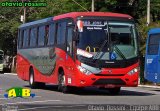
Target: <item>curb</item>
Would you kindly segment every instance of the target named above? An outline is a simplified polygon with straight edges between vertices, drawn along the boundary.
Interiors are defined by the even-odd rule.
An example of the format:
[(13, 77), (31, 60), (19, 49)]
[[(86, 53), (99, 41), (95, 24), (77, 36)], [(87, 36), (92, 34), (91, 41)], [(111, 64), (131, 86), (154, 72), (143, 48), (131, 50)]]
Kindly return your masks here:
[(152, 85), (138, 85), (138, 87), (142, 87), (149, 88), (155, 88), (160, 89), (160, 86)]
[(10, 75), (17, 75), (17, 73), (5, 73), (3, 74)]

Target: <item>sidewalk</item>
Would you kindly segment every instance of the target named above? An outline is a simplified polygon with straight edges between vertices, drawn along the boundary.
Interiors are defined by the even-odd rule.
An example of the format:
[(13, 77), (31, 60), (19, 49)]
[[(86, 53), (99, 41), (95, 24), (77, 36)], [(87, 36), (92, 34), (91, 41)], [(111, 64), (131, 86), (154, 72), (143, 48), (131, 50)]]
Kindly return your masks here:
[(138, 87), (142, 87), (151, 88), (158, 88), (159, 90), (160, 86), (154, 85), (138, 85)]
[(3, 74), (10, 75), (17, 75), (17, 73), (5, 73)]

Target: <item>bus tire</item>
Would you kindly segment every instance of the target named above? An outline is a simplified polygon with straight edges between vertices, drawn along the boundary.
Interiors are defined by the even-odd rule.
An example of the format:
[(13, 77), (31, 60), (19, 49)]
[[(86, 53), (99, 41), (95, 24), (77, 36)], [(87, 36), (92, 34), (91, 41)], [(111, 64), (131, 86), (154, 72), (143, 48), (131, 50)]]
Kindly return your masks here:
[(33, 89), (37, 87), (37, 83), (35, 81), (34, 77), (34, 73), (33, 69), (30, 70), (29, 79), (29, 86)]
[(29, 80), (29, 85), (32, 89), (39, 88), (44, 88), (45, 87), (45, 83), (41, 82), (35, 82), (34, 76), (34, 72), (32, 68), (30, 71)]
[(109, 93), (112, 95), (118, 95), (120, 93), (121, 87), (114, 87), (116, 88), (112, 88), (108, 89)]
[(65, 83), (65, 78), (64, 71), (60, 71), (58, 75), (58, 91), (65, 93), (68, 93), (69, 91), (69, 86), (66, 86)]

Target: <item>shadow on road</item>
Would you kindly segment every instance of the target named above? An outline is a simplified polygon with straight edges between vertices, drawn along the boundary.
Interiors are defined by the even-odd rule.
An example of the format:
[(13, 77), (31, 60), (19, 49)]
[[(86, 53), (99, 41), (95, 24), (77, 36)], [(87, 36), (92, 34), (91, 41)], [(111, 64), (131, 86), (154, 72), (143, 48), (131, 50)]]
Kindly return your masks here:
[[(93, 87), (89, 87), (85, 88), (81, 89), (83, 88), (74, 88), (68, 93), (71, 94), (82, 96), (147, 96), (156, 95), (152, 93), (142, 92), (135, 91), (125, 90), (122, 89), (118, 95), (111, 95), (107, 90), (103, 89), (104, 90)], [(45, 90), (59, 92), (57, 86), (51, 85), (47, 85), (43, 88), (39, 88), (42, 90)], [(30, 86), (26, 86), (24, 87), (28, 87)]]
[(151, 90), (154, 91), (160, 92), (160, 89), (156, 89), (158, 90)]

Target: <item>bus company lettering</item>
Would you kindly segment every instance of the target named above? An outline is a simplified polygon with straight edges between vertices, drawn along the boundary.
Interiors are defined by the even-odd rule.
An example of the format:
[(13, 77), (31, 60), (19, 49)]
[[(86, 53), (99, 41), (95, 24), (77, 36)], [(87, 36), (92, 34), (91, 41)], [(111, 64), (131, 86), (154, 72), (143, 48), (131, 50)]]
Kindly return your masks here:
[(153, 59), (147, 59), (147, 63), (149, 64), (152, 63)]

